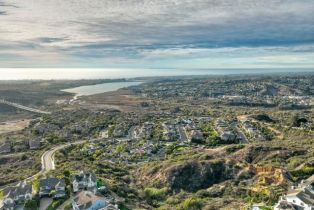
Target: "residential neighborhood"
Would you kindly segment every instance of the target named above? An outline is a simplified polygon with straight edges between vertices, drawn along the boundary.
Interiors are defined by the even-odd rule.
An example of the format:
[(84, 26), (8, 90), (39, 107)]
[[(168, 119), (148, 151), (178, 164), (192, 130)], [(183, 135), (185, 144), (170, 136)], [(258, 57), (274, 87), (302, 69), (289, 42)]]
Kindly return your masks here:
[[(222, 209), (250, 209), (258, 210), (311, 208), (311, 188), (308, 180), (314, 173), (313, 145), (314, 117), (311, 106), (312, 76), (256, 76), (217, 77), (149, 78), (137, 86), (123, 88), (117, 91), (77, 97), (60, 90), (79, 84), (88, 84), (97, 85), (101, 81), (34, 81), (14, 83), (14, 86), (27, 87), (33, 90), (24, 97), (20, 95), (14, 102), (24, 104), (22, 108), (10, 107), (0, 111), (0, 205), (2, 209), (23, 210), (57, 210), (86, 209), (90, 210), (119, 209), (123, 210), (140, 209), (177, 209), (181, 210)], [(27, 106), (37, 108), (30, 113), (26, 112)], [(40, 95), (32, 99), (33, 91)], [(5, 100), (10, 101), (11, 94), (7, 94)], [(292, 107), (284, 106), (294, 100)], [(106, 80), (104, 84), (109, 85), (112, 80)], [(14, 126), (7, 132), (7, 125)]]
[[(118, 206), (114, 203), (114, 199), (110, 195), (105, 196), (102, 194), (107, 187), (97, 184), (97, 179), (94, 173), (85, 171), (81, 171), (78, 173), (72, 175), (72, 184), (67, 186), (64, 179), (60, 179), (51, 176), (30, 182), (24, 181), (19, 183), (15, 186), (10, 187), (4, 190), (4, 196), (0, 203), (0, 209), (7, 210), (12, 210), (30, 208), (27, 206), (32, 206), (31, 208), (37, 209), (36, 202), (46, 198), (51, 198), (50, 202), (50, 206), (52, 206), (54, 202), (60, 202), (58, 201), (68, 202), (71, 207), (70, 209), (77, 210), (119, 210)], [(34, 186), (38, 181), (38, 190)], [(40, 205), (38, 209), (43, 209)], [(74, 188), (68, 188), (72, 186)]]

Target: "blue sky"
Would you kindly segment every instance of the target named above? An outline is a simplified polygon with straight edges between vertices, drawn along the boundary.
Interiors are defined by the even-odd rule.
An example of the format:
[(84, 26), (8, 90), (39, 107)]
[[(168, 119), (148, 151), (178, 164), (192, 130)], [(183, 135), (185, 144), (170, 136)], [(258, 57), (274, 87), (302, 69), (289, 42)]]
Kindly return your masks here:
[(178, 69), (207, 68), (314, 68), (314, 0), (159, 0), (12, 0), (0, 0), (0, 68), (17, 68), (21, 67), (38, 68), (172, 68)]

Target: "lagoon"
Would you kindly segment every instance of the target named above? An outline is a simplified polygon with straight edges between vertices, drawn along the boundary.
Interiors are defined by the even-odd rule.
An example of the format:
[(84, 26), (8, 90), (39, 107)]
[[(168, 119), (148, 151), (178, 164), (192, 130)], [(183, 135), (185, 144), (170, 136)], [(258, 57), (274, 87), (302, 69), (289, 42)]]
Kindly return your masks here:
[(81, 86), (73, 88), (66, 89), (60, 90), (62, 91), (70, 93), (74, 93), (76, 98), (80, 96), (85, 96), (98, 94), (113, 91), (115, 91), (119, 89), (131, 86), (135, 86), (143, 83), (144, 82), (136, 81), (133, 81), (129, 82), (111, 82), (93, 85)]

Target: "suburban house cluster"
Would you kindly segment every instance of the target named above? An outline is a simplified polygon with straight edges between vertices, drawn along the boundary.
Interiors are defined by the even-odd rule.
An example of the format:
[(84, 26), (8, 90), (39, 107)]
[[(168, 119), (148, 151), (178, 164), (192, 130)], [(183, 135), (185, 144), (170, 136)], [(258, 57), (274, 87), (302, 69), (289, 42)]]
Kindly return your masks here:
[(28, 149), (33, 150), (38, 149), (41, 147), (42, 143), (41, 139), (37, 138), (36, 138), (25, 141), (16, 141), (13, 143), (10, 141), (6, 141), (0, 144), (0, 154), (2, 154), (14, 152), (18, 152), (27, 151)]
[(13, 210), (18, 205), (22, 205), (26, 202), (30, 200), (32, 200), (33, 196), (32, 189), (32, 185), (29, 184), (24, 181), (17, 184), (17, 185), (13, 187), (9, 187), (4, 190), (4, 196), (2, 202), (1, 200), (1, 204), (0, 209), (9, 210)]
[(103, 190), (103, 187), (99, 186), (97, 186), (97, 179), (95, 174), (87, 171), (81, 171), (80, 173), (73, 175), (72, 181), (73, 191), (74, 195), (72, 199), (72, 209), (75, 210), (118, 210), (118, 206), (114, 204), (113, 204), (112, 200), (110, 200), (102, 196), (98, 195), (98, 190)]
[(53, 177), (49, 177), (47, 178), (43, 178), (39, 180), (39, 192), (32, 187), (31, 183), (27, 183), (26, 181), (21, 182), (14, 186), (4, 189), (4, 197), (1, 203), (0, 209), (8, 210), (12, 210), (18, 207), (24, 206), (26, 202), (31, 200), (36, 197), (37, 192), (40, 198), (45, 197), (51, 197), (54, 199), (58, 199), (63, 198), (67, 196), (66, 191), (66, 187), (64, 179), (60, 179)]
[[(68, 199), (69, 193), (64, 179), (60, 179), (55, 177), (48, 177), (39, 179), (39, 189), (34, 189), (31, 183), (24, 181), (19, 183), (15, 186), (9, 187), (4, 190), (4, 196), (0, 203), (0, 210), (7, 210), (22, 209), (26, 202), (30, 201), (37, 198), (41, 199), (45, 197), (49, 197), (55, 199)], [(74, 192), (70, 195), (72, 210), (118, 210), (118, 206), (114, 204), (112, 199), (108, 199), (101, 195), (98, 191), (102, 191), (106, 188), (103, 186), (97, 186), (97, 179), (95, 174), (91, 172), (86, 171), (82, 171), (72, 176), (72, 192)]]

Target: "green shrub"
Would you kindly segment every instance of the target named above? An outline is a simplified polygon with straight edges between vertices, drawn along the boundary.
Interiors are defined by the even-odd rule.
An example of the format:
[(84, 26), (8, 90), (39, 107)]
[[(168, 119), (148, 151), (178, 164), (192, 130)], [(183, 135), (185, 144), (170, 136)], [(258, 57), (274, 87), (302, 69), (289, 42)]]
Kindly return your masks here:
[(164, 200), (166, 196), (168, 191), (167, 188), (160, 188), (162, 189), (154, 188), (145, 188), (144, 191), (145, 195), (150, 199), (157, 200)]
[(176, 198), (170, 197), (168, 199), (167, 197), (166, 203), (170, 205), (175, 205), (181, 202), (180, 201), (180, 200)]
[(195, 198), (187, 198), (184, 202), (179, 205), (178, 208), (180, 210), (201, 210), (203, 206), (203, 201), (201, 199)]
[(311, 175), (314, 174), (314, 166), (305, 166), (301, 169), (296, 171), (291, 171), (292, 176), (298, 178), (298, 179), (302, 179), (306, 178), (306, 177)]
[(40, 189), (39, 183), (39, 179), (37, 178), (35, 179), (34, 179), (32, 183), (32, 187), (33, 191), (37, 193), (38, 191), (39, 193), (39, 187)]
[(65, 202), (66, 199), (62, 199), (58, 200), (55, 200), (48, 206), (47, 210), (55, 210), (61, 205)]
[(24, 210), (37, 210), (38, 208), (38, 203), (34, 200), (31, 200), (27, 201), (24, 205)]
[(293, 169), (294, 168), (303, 163), (301, 162), (305, 162), (303, 161), (305, 160), (299, 157), (293, 157), (289, 159), (288, 167)]

